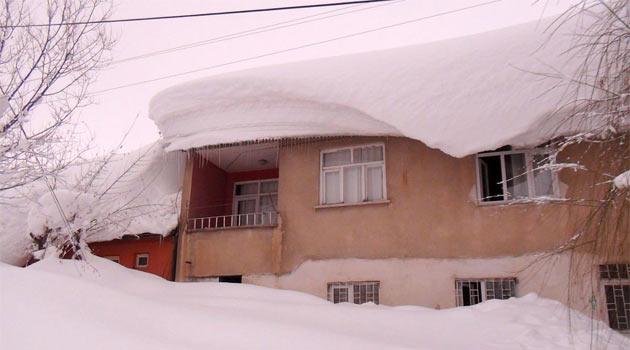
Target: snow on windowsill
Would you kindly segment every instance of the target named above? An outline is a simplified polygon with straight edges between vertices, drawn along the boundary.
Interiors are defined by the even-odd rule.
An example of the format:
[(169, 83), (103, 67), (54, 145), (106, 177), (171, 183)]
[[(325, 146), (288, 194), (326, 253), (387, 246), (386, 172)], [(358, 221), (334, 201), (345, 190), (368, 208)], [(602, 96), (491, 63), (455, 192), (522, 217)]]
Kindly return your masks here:
[(380, 200), (376, 201), (372, 201), (353, 203), (348, 203), (328, 204), (324, 204), (313, 207), (316, 209), (324, 209), (330, 208), (349, 207), (362, 206), (371, 205), (381, 205), (385, 204), (386, 205), (390, 203), (390, 200)]
[(517, 199), (497, 201), (491, 201), (483, 202), (478, 199), (475, 201), (477, 206), (480, 207), (507, 206), (528, 204), (543, 204), (559, 202), (564, 202), (568, 200), (567, 198), (556, 197), (542, 196), (544, 197), (529, 198)]

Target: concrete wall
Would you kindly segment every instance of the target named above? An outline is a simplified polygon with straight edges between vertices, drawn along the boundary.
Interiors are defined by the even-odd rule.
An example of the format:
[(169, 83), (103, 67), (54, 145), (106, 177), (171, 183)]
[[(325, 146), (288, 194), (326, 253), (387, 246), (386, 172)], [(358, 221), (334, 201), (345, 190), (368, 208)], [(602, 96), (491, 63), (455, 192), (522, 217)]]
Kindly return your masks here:
[[(476, 196), (475, 157), (454, 158), (414, 140), (402, 138), (354, 137), (282, 146), (279, 151), (279, 210), (281, 225), (271, 230), (260, 228), (230, 231), (187, 234), (187, 249), (191, 250), (192, 267), (182, 278), (190, 278), (237, 274), (244, 275), (244, 282), (303, 291), (325, 298), (327, 282), (373, 280), (381, 281), (381, 303), (391, 305), (415, 304), (430, 307), (450, 307), (455, 305), (454, 278), (515, 277), (519, 278), (518, 295), (534, 292), (568, 303), (569, 260), (565, 255), (557, 262), (523, 271), (533, 260), (536, 254), (554, 249), (569, 239), (583, 223), (587, 209), (558, 202), (499, 205), (479, 205)], [(325, 149), (380, 142), (385, 144), (387, 201), (383, 203), (323, 208), (319, 206), (320, 152)], [(563, 169), (559, 174), (562, 195), (568, 198), (585, 198), (586, 185), (594, 183), (593, 174)], [(581, 149), (569, 149), (562, 154), (560, 161), (573, 162), (579, 153), (581, 162), (587, 164), (600, 155), (595, 149), (584, 155)], [(580, 304), (589, 299), (586, 292), (578, 292)]]
[[(451, 157), (438, 150), (431, 149), (419, 142), (403, 138), (353, 138), (349, 139), (306, 144), (299, 147), (281, 148), (280, 153), (279, 207), (284, 223), (285, 238), (283, 246), (282, 272), (290, 272), (306, 260), (345, 258), (381, 259), (386, 258), (461, 258), (515, 256), (545, 250), (556, 246), (570, 237), (571, 229), (570, 212), (566, 206), (550, 204), (478, 205), (475, 198), (476, 184), (474, 156), (459, 159)], [(380, 141), (385, 143), (388, 203), (318, 209), (319, 199), (319, 163), (320, 151), (329, 148), (366, 143)], [(570, 182), (571, 178), (561, 175), (561, 182)]]

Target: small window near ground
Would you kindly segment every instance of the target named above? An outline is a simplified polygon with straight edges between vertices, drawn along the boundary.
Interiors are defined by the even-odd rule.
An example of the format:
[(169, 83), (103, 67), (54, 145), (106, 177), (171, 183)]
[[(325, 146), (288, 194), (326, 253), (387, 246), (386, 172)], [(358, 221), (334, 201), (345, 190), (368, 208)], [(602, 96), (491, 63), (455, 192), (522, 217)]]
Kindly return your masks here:
[(144, 268), (148, 267), (149, 263), (149, 254), (144, 253), (142, 254), (137, 254), (136, 256), (136, 260), (135, 267), (138, 268)]
[(498, 278), (496, 279), (459, 279), (455, 281), (456, 293), (456, 302), (457, 306), (468, 306), (477, 304), (487, 300), (496, 299), (508, 299), (516, 296), (516, 286), (517, 280), (514, 278)]
[(522, 151), (502, 151), (481, 153), (477, 155), (477, 166), (478, 194), (480, 202), (502, 202), (516, 200), (550, 198), (557, 197), (557, 176), (553, 172), (551, 168), (555, 161), (551, 155), (540, 149)]
[(377, 281), (364, 281), (360, 282), (334, 282), (328, 284), (328, 300), (334, 303), (350, 302), (356, 304), (362, 304), (370, 302), (377, 304), (379, 304), (379, 289), (380, 283)]
[(224, 276), (219, 276), (218, 279), (219, 282), (230, 283), (242, 283), (242, 276), (240, 275), (228, 275)]
[(606, 310), (610, 327), (613, 329), (621, 331), (630, 331), (630, 264), (609, 264), (605, 265), (600, 265), (600, 274), (603, 284), (603, 288), (606, 304)]
[(104, 256), (104, 258), (112, 261), (116, 263), (120, 263), (120, 259), (119, 256)]
[(321, 155), (320, 204), (328, 204), (357, 203), (384, 200), (386, 196), (385, 189), (385, 172), (384, 145), (378, 144), (376, 145), (365, 145), (334, 150), (323, 151)]

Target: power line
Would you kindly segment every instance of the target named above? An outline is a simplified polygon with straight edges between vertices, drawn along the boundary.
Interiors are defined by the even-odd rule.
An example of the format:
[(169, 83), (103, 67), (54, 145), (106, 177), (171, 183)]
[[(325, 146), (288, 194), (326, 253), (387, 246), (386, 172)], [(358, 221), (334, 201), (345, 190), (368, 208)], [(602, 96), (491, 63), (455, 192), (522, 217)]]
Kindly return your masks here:
[(249, 61), (306, 48), (344, 39), (358, 36), (396, 27), (429, 19), (439, 17), (472, 9), (487, 6), (504, 0), (492, 0), (473, 5), (417, 18), (393, 24), (353, 33), (324, 40), (310, 43), (285, 49), (279, 50), (235, 60), (201, 68), (168, 75), (136, 82), (126, 84), (89, 93), (90, 96), (96, 95), (116, 90), (158, 81), (177, 77), (191, 74)]
[(58, 22), (57, 23), (37, 24), (5, 25), (0, 26), (0, 28), (16, 28), (39, 27), (64, 26), (96, 24), (121, 23), (128, 22), (135, 22), (159, 20), (177, 19), (203, 17), (255, 13), (282, 11), (304, 9), (326, 7), (351, 5), (360, 4), (382, 2), (388, 2), (394, 0), (358, 0), (356, 1), (351, 1), (328, 3), (312, 4), (278, 7), (261, 8), (215, 12), (198, 13), (178, 15), (171, 15), (148, 17), (142, 17), (118, 19), (108, 19), (93, 21)]
[[(112, 61), (111, 64), (117, 64), (135, 60), (147, 58), (193, 48), (222, 42), (263, 33), (296, 26), (307, 23), (309, 23), (344, 15), (368, 10), (393, 4), (405, 1), (406, 0), (392, 0), (391, 3), (378, 4), (373, 6), (360, 8), (355, 10), (348, 9), (362, 5), (361, 4), (339, 9), (330, 10), (315, 14), (253, 28), (246, 30), (228, 34), (165, 49), (149, 52)], [(342, 13), (320, 17), (323, 15), (341, 11), (348, 10)]]

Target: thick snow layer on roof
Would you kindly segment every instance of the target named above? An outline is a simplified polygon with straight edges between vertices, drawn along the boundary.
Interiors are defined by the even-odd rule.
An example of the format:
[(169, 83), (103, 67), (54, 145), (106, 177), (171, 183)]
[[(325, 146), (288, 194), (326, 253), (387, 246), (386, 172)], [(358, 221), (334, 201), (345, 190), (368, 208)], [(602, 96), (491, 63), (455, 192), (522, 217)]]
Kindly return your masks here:
[(390, 307), (371, 304), (334, 304), (306, 294), (247, 285), (211, 282), (173, 283), (145, 273), (128, 269), (102, 258), (88, 256), (87, 263), (47, 259), (26, 268), (18, 268), (0, 263), (0, 343), (7, 349), (60, 349), (67, 350), (82, 349), (339, 349), (483, 349), (487, 350), (536, 349), (570, 350), (599, 349), (619, 350), (627, 347), (629, 340), (600, 322), (590, 320), (577, 312), (571, 312), (558, 302), (540, 298), (532, 294), (508, 300), (491, 300), (475, 306), (441, 310), (410, 306)]
[(539, 73), (571, 74), (577, 65), (562, 52), (570, 46), (571, 36), (564, 32), (576, 27), (567, 25), (552, 37), (542, 31), (551, 23), (544, 20), (476, 35), (427, 44), (259, 68), (215, 76), (175, 86), (155, 95), (150, 106), (150, 116), (158, 125), (169, 151), (223, 143), (289, 137), (344, 135), (385, 135), (410, 137), (454, 156), (459, 157), (509, 144), (516, 146), (534, 145), (549, 140), (555, 127), (546, 118), (560, 107), (565, 89), (552, 89), (559, 80), (541, 77)]
[(49, 182), (54, 188), (54, 196), (43, 182), (37, 182), (3, 195), (0, 205), (0, 261), (15, 264), (23, 263), (30, 243), (29, 234), (40, 235), (48, 228), (75, 231), (80, 229), (85, 233), (87, 242), (104, 241), (128, 235), (147, 233), (167, 235), (177, 226), (182, 172), (184, 159), (178, 154), (166, 154), (160, 143), (154, 143), (128, 154), (117, 155), (108, 161), (94, 161), (72, 166), (54, 178), (49, 177)]

